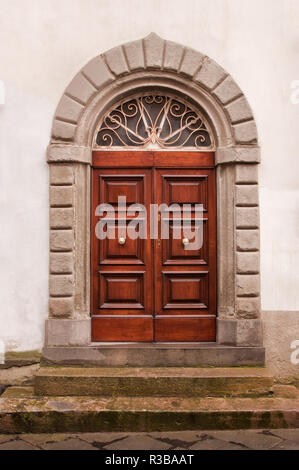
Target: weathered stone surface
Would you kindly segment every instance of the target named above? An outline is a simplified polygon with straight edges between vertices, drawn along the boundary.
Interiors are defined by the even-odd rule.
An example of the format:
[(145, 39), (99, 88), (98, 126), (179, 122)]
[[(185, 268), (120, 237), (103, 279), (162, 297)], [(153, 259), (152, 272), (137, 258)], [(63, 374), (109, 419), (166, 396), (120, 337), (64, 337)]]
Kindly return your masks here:
[(71, 296), (73, 293), (74, 282), (73, 277), (72, 275), (50, 275), (50, 295), (55, 297), (56, 296)]
[(218, 85), (213, 92), (213, 93), (221, 102), (221, 103), (225, 104), (242, 94), (242, 92), (236, 83), (231, 76), (227, 76), (225, 80)]
[(200, 53), (190, 48), (186, 48), (179, 72), (187, 76), (192, 78), (202, 64), (204, 58), (203, 54)]
[(260, 163), (260, 147), (232, 146), (234, 147), (217, 148), (216, 153), (216, 165), (228, 163)]
[(53, 251), (60, 251), (64, 252), (67, 251), (72, 251), (74, 248), (74, 235), (72, 230), (51, 230), (50, 237), (50, 250)]
[(131, 436), (113, 443), (104, 446), (104, 450), (145, 450), (149, 449), (154, 450), (166, 450), (171, 448), (172, 446), (164, 442), (159, 441), (152, 438), (146, 435), (141, 436)]
[(259, 318), (260, 314), (261, 304), (260, 297), (238, 297), (236, 300), (236, 308), (237, 318), (244, 319)]
[(73, 123), (77, 123), (79, 119), (79, 117), (83, 109), (83, 105), (80, 104), (69, 97), (65, 95), (64, 94), (60, 101), (56, 110), (55, 117), (57, 119), (68, 121)]
[(172, 396), (175, 389), (175, 397), (211, 397), (234, 396), (256, 396), (267, 395), (273, 386), (273, 377), (263, 368), (255, 368), (251, 370), (239, 368), (156, 368), (119, 368), (115, 367), (105, 368), (58, 368), (43, 367), (37, 374), (35, 380), (35, 394), (41, 396), (142, 396), (146, 397), (163, 396)]
[(240, 346), (259, 346), (263, 344), (262, 325), (261, 320), (257, 319), (243, 319), (237, 322), (237, 331), (236, 344)]
[(73, 208), (51, 208), (50, 211), (50, 226), (51, 228), (62, 229), (67, 229), (72, 228), (74, 219), (74, 213)]
[(50, 188), (50, 207), (69, 207), (73, 205), (73, 187), (71, 186), (53, 186), (51, 187)]
[(87, 163), (85, 164), (91, 163), (92, 156), (92, 152), (90, 148), (82, 146), (67, 144), (53, 144), (53, 143), (48, 146), (47, 153), (47, 158), (49, 163), (54, 163), (61, 164), (62, 162), (83, 163)]
[(238, 207), (235, 209), (236, 227), (237, 228), (251, 229), (253, 228), (254, 229), (259, 227), (259, 209), (254, 207)]
[[(25, 384), (32, 384), (33, 378), (41, 364), (37, 363), (29, 365), (21, 366), (16, 366), (5, 369), (0, 369), (0, 383), (4, 385), (15, 385), (17, 386)], [(1, 402), (0, 404), (0, 411), (1, 409)], [(2, 397), (0, 397), (0, 400), (2, 400)]]
[(258, 206), (259, 202), (258, 191), (258, 186), (256, 185), (236, 185), (236, 194), (235, 198), (236, 202), (236, 206)]
[(50, 178), (50, 184), (53, 185), (72, 185), (74, 181), (73, 169), (72, 165), (56, 164), (52, 164), (49, 166)]
[(199, 71), (194, 78), (195, 81), (200, 84), (209, 89), (213, 89), (227, 74), (218, 64), (211, 59), (206, 57), (203, 62), (203, 64)]
[(0, 432), (8, 434), (16, 433), (69, 432), (108, 432), (130, 431), (141, 432), (193, 430), (240, 429), (240, 422), (243, 429), (270, 429), (286, 427), (293, 428), (298, 424), (298, 414), (299, 400), (294, 400), (271, 398), (246, 398), (242, 399), (226, 398), (199, 399), (161, 398), (137, 398), (117, 397), (107, 398), (75, 397), (69, 398), (65, 397), (59, 400), (60, 404), (64, 406), (63, 411), (57, 407), (57, 400), (50, 400), (46, 398), (1, 399), (1, 411)]
[(5, 442), (7, 443), (0, 444), (0, 451), (10, 450), (13, 451), (20, 451), (20, 450), (24, 451), (28, 450), (32, 451), (35, 450), (39, 450), (39, 448), (28, 443), (20, 439), (16, 439), (16, 440), (9, 442)]
[(114, 78), (106, 65), (104, 60), (102, 56), (98, 56), (92, 60), (81, 70), (89, 79), (95, 86), (96, 88), (100, 89), (112, 82)]
[[(67, 346), (58, 348), (46, 347), (43, 351), (43, 361), (50, 364), (63, 365), (89, 365), (111, 367), (122, 366), (147, 367), (172, 367), (183, 366), (187, 367), (210, 366), (224, 367), (237, 366), (254, 366), (256, 367), (264, 365), (265, 352), (262, 347), (235, 347), (216, 345), (205, 345), (203, 344), (186, 346), (176, 345), (171, 347), (152, 344), (154, 345), (129, 347), (125, 345), (121, 347), (105, 346), (92, 346), (76, 348)], [(221, 325), (228, 322), (217, 319), (217, 329), (218, 333), (222, 330)], [(236, 334), (234, 333), (234, 345)]]
[(238, 251), (258, 251), (259, 249), (259, 230), (237, 230), (236, 233), (236, 246)]
[(65, 298), (50, 298), (49, 301), (49, 311), (50, 317), (68, 318), (68, 317), (72, 316), (74, 308), (74, 301), (72, 297), (67, 297)]
[(257, 142), (258, 139), (256, 125), (254, 121), (248, 121), (248, 122), (237, 124), (233, 126), (233, 129), (235, 137), (236, 143), (241, 143), (245, 144), (248, 143), (253, 143)]
[(254, 274), (259, 273), (259, 253), (257, 252), (238, 252), (236, 255), (236, 262), (237, 272), (241, 274)]
[(166, 41), (164, 58), (163, 69), (167, 70), (176, 71), (178, 70), (180, 65), (184, 49), (184, 47), (171, 41)]
[(252, 111), (248, 103), (247, 99), (243, 96), (234, 101), (226, 106), (226, 109), (230, 117), (232, 123), (240, 122), (241, 121), (248, 120), (252, 118)]
[(258, 165), (252, 164), (237, 164), (236, 167), (236, 184), (257, 184), (258, 182)]
[(76, 75), (67, 88), (66, 93), (86, 105), (89, 101), (91, 97), (95, 94), (96, 90), (96, 89), (86, 78), (81, 72)]
[(162, 68), (163, 53), (164, 45), (164, 40), (158, 36), (154, 33), (152, 33), (144, 39), (144, 46), (145, 60), (146, 68)]
[(240, 430), (237, 434), (233, 431), (211, 431), (210, 435), (217, 439), (226, 441), (227, 442), (233, 442), (238, 445), (242, 446), (248, 449), (263, 450), (270, 449), (280, 442), (282, 441), (278, 438), (270, 434), (265, 434), (261, 432), (248, 430)]
[(90, 318), (86, 319), (57, 319), (51, 318), (46, 321), (46, 345), (51, 346), (55, 346), (68, 345), (68, 347), (75, 346), (83, 346), (90, 345), (91, 323)]
[(237, 294), (239, 297), (250, 296), (259, 296), (260, 290), (260, 279), (259, 275), (237, 275)]
[(144, 61), (144, 55), (142, 42), (143, 41), (139, 40), (137, 41), (133, 41), (125, 44), (124, 47), (125, 52), (128, 62), (131, 71), (135, 71), (137, 70), (144, 69), (145, 66)]
[(75, 438), (71, 438), (64, 440), (60, 440), (57, 442), (49, 442), (43, 445), (43, 449), (46, 450), (54, 450), (59, 451), (57, 450), (73, 451), (71, 450), (77, 451), (75, 450), (82, 451), (87, 451), (91, 450), (96, 451), (97, 449), (88, 443), (84, 441), (79, 438), (73, 437)]
[(128, 68), (122, 48), (122, 47), (119, 46), (112, 49), (105, 53), (105, 57), (108, 65), (111, 71), (117, 76), (123, 75), (129, 72)]
[(235, 444), (226, 442), (213, 438), (208, 438), (206, 439), (198, 442), (189, 447), (188, 450), (244, 450), (244, 448), (240, 445)]
[(52, 129), (52, 136), (55, 140), (68, 141), (73, 141), (75, 136), (76, 129), (76, 125), (71, 123), (61, 121), (54, 119)]
[(54, 252), (50, 253), (50, 272), (53, 274), (70, 274), (73, 272), (74, 264), (74, 258), (73, 253), (52, 253)]

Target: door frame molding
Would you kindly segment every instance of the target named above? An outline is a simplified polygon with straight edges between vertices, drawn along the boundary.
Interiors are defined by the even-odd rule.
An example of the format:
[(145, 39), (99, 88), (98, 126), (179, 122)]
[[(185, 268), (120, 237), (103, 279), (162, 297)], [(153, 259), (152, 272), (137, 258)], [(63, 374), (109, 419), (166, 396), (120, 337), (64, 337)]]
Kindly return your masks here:
[(78, 73), (64, 92), (55, 113), (47, 155), (50, 171), (50, 257), (49, 318), (46, 322), (45, 346), (50, 347), (91, 346), (90, 303), (90, 188), (93, 136), (98, 123), (104, 113), (120, 100), (137, 92), (153, 89), (165, 90), (188, 98), (204, 111), (213, 130), (216, 144), (217, 214), (217, 244), (218, 300), (217, 343), (238, 346), (262, 346), (262, 336), (260, 310), (258, 172), (260, 157), (255, 121), (250, 107), (240, 88), (228, 74), (211, 59), (194, 50), (163, 39), (152, 33), (146, 38), (119, 46), (93, 59)]

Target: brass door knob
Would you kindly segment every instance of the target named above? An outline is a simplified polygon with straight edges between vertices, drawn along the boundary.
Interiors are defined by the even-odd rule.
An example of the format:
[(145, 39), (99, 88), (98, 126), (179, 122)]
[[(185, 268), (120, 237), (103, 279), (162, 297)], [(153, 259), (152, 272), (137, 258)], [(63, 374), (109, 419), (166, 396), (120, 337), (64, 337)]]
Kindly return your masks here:
[(184, 238), (182, 241), (182, 243), (185, 247), (186, 246), (189, 244), (189, 239), (188, 238)]
[(122, 237), (121, 236), (118, 240), (119, 245), (124, 245), (126, 241), (126, 239)]

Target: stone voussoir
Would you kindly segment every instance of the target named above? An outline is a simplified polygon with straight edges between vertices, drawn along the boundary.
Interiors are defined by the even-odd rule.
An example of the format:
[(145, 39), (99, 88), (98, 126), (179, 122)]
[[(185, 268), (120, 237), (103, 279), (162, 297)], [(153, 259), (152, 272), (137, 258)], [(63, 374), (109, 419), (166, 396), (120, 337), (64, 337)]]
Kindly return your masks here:
[(87, 79), (80, 71), (74, 78), (68, 86), (65, 92), (68, 95), (74, 98), (83, 104), (86, 105), (95, 93), (96, 93), (97, 89)]
[(223, 80), (227, 75), (223, 68), (210, 58), (206, 57), (205, 58), (202, 65), (200, 69), (194, 78), (195, 82), (196, 82), (202, 85), (206, 88), (210, 90), (216, 87), (217, 84)]
[(118, 46), (108, 51), (104, 54), (107, 64), (112, 73), (116, 75), (116, 76), (120, 76), (125, 74), (129, 72), (129, 71), (122, 47)]

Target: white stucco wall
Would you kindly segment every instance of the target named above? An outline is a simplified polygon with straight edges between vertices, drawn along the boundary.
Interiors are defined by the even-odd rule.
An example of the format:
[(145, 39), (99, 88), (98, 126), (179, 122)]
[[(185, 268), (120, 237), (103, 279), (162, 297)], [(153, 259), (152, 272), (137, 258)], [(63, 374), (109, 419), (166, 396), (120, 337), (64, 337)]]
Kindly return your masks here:
[(264, 310), (299, 310), (299, 177), (299, 105), (290, 103), (291, 82), (299, 78), (299, 0), (293, 0), (120, 0), (0, 0), (0, 80), (4, 81), (6, 89), (6, 104), (0, 107), (0, 335), (9, 349), (22, 350), (41, 348), (43, 341), (43, 324), (47, 316), (48, 274), (48, 172), (45, 157), (54, 110), (64, 89), (76, 73), (89, 59), (119, 44), (145, 36), (153, 31), (165, 38), (187, 45), (208, 55), (224, 67), (235, 79), (249, 100), (256, 118), (262, 150), (262, 163), (260, 167), (262, 306)]

